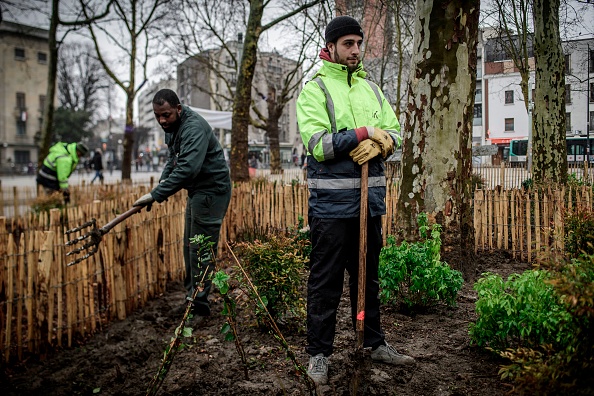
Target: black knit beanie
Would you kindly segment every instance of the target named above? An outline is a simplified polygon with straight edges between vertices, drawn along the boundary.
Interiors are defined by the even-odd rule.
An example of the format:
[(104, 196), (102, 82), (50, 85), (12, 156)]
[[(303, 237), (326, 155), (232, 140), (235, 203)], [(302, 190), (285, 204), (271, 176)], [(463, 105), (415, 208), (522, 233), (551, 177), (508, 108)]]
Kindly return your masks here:
[(353, 34), (360, 35), (363, 39), (364, 35), (362, 28), (359, 23), (353, 18), (349, 16), (338, 16), (331, 20), (327, 26), (325, 30), (325, 43), (334, 42), (341, 37), (346, 35)]

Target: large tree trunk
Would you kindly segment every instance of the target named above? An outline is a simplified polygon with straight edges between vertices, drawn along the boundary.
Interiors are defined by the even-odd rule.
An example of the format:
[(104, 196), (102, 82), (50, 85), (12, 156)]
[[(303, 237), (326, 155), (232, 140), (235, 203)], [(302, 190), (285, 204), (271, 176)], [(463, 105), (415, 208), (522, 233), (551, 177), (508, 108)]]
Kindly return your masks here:
[(418, 213), (426, 212), (431, 220), (443, 225), (444, 259), (463, 272), (466, 279), (472, 279), (475, 275), (473, 226), (471, 209), (472, 195), (470, 180), (472, 169), (471, 143), (477, 55), (476, 50), (478, 34), (479, 1), (449, 1), (417, 0), (415, 42), (413, 50), (412, 71), (408, 89), (408, 102), (403, 135), (402, 174), (398, 203), (398, 223), (403, 233), (402, 238), (413, 240), (418, 237), (416, 222)]
[(270, 153), (270, 169), (272, 174), (278, 174), (282, 173), (282, 167), (280, 155), (279, 122), (279, 118), (282, 113), (282, 108), (279, 110), (276, 105), (276, 101), (270, 101), (268, 108), (267, 131)]
[(127, 180), (131, 180), (132, 157), (132, 153), (134, 145), (134, 140), (135, 130), (133, 120), (133, 108), (134, 96), (127, 93), (126, 112), (126, 122), (124, 134), (123, 145), (122, 172), (122, 181)]
[(533, 9), (535, 26), (534, 51), (536, 67), (535, 77), (536, 83), (534, 100), (535, 104), (533, 122), (534, 133), (532, 141), (533, 151), (533, 160), (532, 176), (535, 183), (564, 183), (567, 179), (567, 162), (565, 138), (565, 60), (561, 43), (559, 28), (559, 0), (535, 0)]
[(248, 127), (250, 124), (250, 112), (252, 83), (257, 60), (257, 49), (259, 37), (261, 33), (261, 22), (263, 14), (264, 5), (262, 0), (252, 0), (250, 3), (250, 11), (243, 49), (239, 76), (238, 76), (232, 116), (232, 127), (230, 163), (231, 177), (232, 181), (245, 181), (249, 180), (249, 174), (247, 165), (248, 157)]
[(38, 156), (38, 169), (40, 169), (46, 156), (48, 155), (53, 136), (52, 130), (53, 126), (54, 106), (54, 99), (56, 91), (57, 67), (58, 60), (57, 29), (59, 22), (59, 0), (52, 0), (52, 10), (50, 22), (49, 37), (48, 87), (47, 88), (43, 120), (40, 141), (40, 150)]

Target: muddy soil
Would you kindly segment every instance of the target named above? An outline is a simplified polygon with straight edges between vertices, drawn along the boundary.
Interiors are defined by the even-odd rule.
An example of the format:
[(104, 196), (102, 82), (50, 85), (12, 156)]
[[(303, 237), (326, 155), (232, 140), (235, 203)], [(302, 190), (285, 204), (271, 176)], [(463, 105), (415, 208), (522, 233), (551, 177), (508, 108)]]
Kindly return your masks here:
[[(410, 369), (370, 363), (367, 359), (363, 364), (354, 364), (356, 336), (350, 325), (348, 296), (345, 292), (339, 309), (335, 351), (330, 360), (329, 384), (318, 390), (321, 395), (353, 395), (353, 378), (358, 379), (357, 395), (479, 395), (483, 396), (502, 395), (511, 389), (510, 385), (501, 381), (497, 373), (502, 360), (490, 353), (469, 344), (468, 325), (476, 319), (474, 304), (477, 297), (470, 284), (464, 284), (455, 308), (439, 307), (414, 315), (404, 314), (391, 307), (382, 306), (382, 321), (387, 340), (401, 352), (414, 357), (417, 363)], [(7, 396), (22, 395), (144, 395), (150, 381), (158, 369), (166, 346), (181, 318), (173, 312), (182, 302), (184, 296), (182, 284), (169, 284), (166, 293), (123, 321), (113, 323), (78, 347), (61, 351), (41, 362), (32, 359), (17, 367), (5, 368), (0, 378), (0, 394)], [(159, 393), (165, 395), (308, 395), (305, 382), (274, 337), (258, 328), (248, 309), (241, 310), (238, 315), (240, 337), (249, 363), (247, 379), (234, 343), (225, 341), (220, 331), (225, 319), (221, 314), (223, 299), (215, 292), (212, 296), (213, 315), (197, 324), (193, 339), (186, 339), (187, 348), (178, 353)], [(478, 256), (480, 272), (490, 271), (506, 275), (530, 268), (527, 264), (516, 262), (503, 253)], [(304, 332), (294, 331), (282, 333), (302, 364), (306, 365), (309, 357), (304, 353), (305, 337)]]

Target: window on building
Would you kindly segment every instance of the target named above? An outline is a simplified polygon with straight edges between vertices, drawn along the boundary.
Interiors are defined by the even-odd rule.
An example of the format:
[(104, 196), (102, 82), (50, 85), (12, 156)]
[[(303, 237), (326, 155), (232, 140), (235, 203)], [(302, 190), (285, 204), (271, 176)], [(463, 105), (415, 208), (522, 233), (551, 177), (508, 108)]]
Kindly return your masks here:
[(566, 114), (566, 132), (571, 132), (571, 114), (572, 113), (568, 112)]
[(46, 97), (45, 95), (39, 95), (39, 110), (42, 114), (43, 112), (45, 107)]
[(565, 86), (565, 90), (566, 96), (565, 94), (566, 104), (571, 104), (571, 84), (566, 84)]
[(39, 122), (39, 129), (41, 130), (43, 126), (43, 119), (45, 104), (46, 100), (46, 96), (44, 95), (39, 95), (39, 115), (40, 113)]
[(475, 103), (482, 103), (482, 89), (479, 87), (477, 87), (475, 91)]
[(482, 104), (478, 103), (477, 105), (476, 102), (474, 106), (473, 117), (473, 124), (474, 126), (478, 126), (482, 125)]
[(15, 159), (15, 163), (18, 164), (28, 164), (30, 161), (30, 153), (29, 151), (21, 150), (16, 150), (14, 151)]
[(17, 92), (16, 95), (16, 107), (21, 111), (25, 111), (26, 107), (26, 100), (25, 93), (21, 92)]
[(590, 58), (589, 63), (589, 71), (590, 73), (594, 72), (594, 50), (590, 50), (589, 57)]
[(21, 136), (26, 135), (26, 122), (27, 118), (26, 107), (26, 100), (25, 93), (21, 92), (16, 92), (16, 102), (17, 116), (16, 123), (17, 135)]
[(514, 130), (514, 118), (505, 118), (505, 132), (513, 132)]
[(38, 63), (42, 64), (46, 64), (47, 62), (47, 53), (43, 52), (39, 52), (38, 51), (37, 56)]
[(25, 49), (16, 47), (14, 51), (14, 55), (16, 60), (25, 60)]
[(570, 54), (565, 54), (565, 70), (566, 74), (570, 74), (571, 72), (571, 58)]
[(505, 104), (513, 104), (514, 102), (514, 92), (511, 90), (507, 90), (509, 91), (505, 91)]
[(594, 111), (590, 111), (589, 116), (589, 127), (590, 133), (594, 132)]
[(594, 102), (594, 83), (590, 83), (589, 91), (590, 101), (590, 102)]

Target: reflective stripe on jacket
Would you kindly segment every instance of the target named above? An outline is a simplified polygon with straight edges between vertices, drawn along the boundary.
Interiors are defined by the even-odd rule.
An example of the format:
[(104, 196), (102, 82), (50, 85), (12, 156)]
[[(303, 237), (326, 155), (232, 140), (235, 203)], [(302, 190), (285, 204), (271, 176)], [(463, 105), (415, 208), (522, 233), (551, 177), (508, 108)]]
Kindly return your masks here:
[[(361, 167), (352, 160), (348, 153), (359, 144), (354, 128), (366, 126), (373, 126), (389, 131), (398, 147), (400, 143), (400, 126), (393, 110), (378, 87), (364, 78), (366, 74), (360, 64), (358, 69), (349, 76), (346, 66), (323, 60), (323, 65), (312, 81), (307, 83), (300, 94), (297, 103), (297, 116), (302, 140), (308, 151), (308, 184), (310, 192), (309, 207), (309, 214), (314, 217), (327, 218), (359, 217)], [(385, 180), (383, 160), (379, 156), (369, 161), (369, 215), (374, 216), (385, 214)]]
[(68, 180), (70, 176), (78, 164), (79, 160), (76, 150), (76, 143), (68, 143), (59, 142), (50, 147), (47, 157), (44, 159), (42, 168), (38, 171), (37, 182), (47, 187), (55, 189), (67, 189), (69, 185)]

